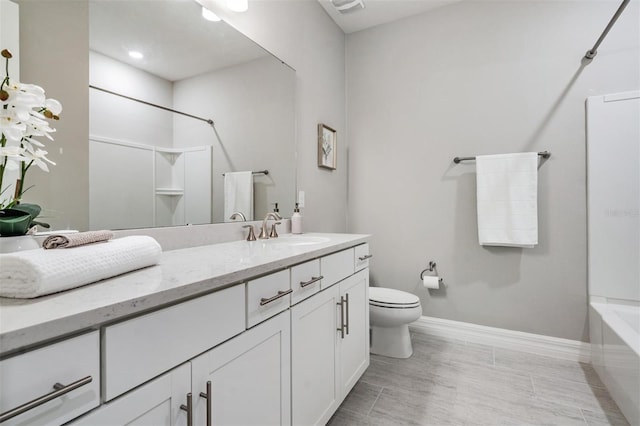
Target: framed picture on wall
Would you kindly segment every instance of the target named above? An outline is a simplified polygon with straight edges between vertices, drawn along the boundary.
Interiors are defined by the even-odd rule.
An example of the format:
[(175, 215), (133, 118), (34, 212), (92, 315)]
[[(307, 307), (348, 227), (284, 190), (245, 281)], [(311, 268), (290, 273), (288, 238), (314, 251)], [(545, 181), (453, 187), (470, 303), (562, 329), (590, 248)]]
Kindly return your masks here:
[(318, 167), (327, 168), (325, 169), (335, 170), (337, 165), (337, 131), (324, 124), (318, 124)]

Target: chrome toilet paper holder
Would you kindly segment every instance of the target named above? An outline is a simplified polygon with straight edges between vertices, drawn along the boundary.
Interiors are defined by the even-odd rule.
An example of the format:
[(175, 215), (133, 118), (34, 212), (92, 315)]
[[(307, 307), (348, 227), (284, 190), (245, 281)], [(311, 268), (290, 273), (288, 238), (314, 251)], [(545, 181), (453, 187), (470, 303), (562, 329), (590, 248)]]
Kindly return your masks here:
[(436, 263), (433, 261), (429, 261), (429, 266), (420, 273), (420, 280), (423, 280), (424, 278), (424, 273), (427, 272), (436, 272)]

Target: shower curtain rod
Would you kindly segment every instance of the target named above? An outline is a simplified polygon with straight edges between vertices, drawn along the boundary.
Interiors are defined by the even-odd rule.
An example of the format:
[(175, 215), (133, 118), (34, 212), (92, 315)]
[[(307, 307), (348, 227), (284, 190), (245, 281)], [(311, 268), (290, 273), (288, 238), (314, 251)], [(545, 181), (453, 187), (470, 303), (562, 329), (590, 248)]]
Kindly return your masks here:
[(598, 47), (602, 42), (609, 32), (619, 17), (630, 1), (631, 0), (623, 0), (622, 4), (619, 7), (601, 35), (596, 42), (592, 49), (588, 50), (585, 55), (584, 59), (592, 59), (596, 56)]
[(206, 122), (210, 125), (214, 127), (214, 122), (213, 120), (200, 117), (190, 114), (172, 109), (159, 105), (128, 96), (92, 85), (89, 85), (90, 88), (104, 92), (110, 94), (147, 105), (167, 111), (185, 116)]
[[(463, 161), (471, 160), (475, 160), (476, 159), (475, 155), (474, 157), (456, 157), (452, 160), (457, 164)], [(549, 151), (542, 151), (537, 153), (539, 157), (540, 156), (546, 159), (547, 158), (551, 157), (551, 153)]]

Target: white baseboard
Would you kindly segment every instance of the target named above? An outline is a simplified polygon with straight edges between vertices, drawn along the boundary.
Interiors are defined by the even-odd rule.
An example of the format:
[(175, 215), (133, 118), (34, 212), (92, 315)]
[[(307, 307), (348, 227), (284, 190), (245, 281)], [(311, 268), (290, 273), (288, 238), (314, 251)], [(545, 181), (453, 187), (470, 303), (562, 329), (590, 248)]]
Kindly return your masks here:
[(423, 316), (410, 325), (410, 329), (415, 332), (444, 338), (455, 339), (507, 349), (531, 353), (560, 359), (591, 363), (591, 347), (589, 343), (554, 337), (503, 329), (444, 319)]

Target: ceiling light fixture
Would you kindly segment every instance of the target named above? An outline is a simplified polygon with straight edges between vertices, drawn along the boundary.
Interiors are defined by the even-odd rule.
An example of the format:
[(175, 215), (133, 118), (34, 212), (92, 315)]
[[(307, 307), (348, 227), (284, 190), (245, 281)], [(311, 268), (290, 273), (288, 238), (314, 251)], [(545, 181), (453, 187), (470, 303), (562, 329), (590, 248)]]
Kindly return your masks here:
[(207, 20), (214, 22), (222, 21), (220, 20), (222, 19), (215, 14), (215, 13), (203, 6), (202, 7), (202, 17)]
[(244, 12), (248, 10), (248, 0), (227, 0), (226, 3), (227, 8), (235, 12)]
[(362, 0), (330, 0), (332, 4), (337, 11), (342, 14), (348, 13), (360, 10), (366, 8)]
[(128, 53), (130, 57), (136, 59), (140, 59), (144, 58), (144, 56), (141, 52), (137, 51), (129, 51)]

